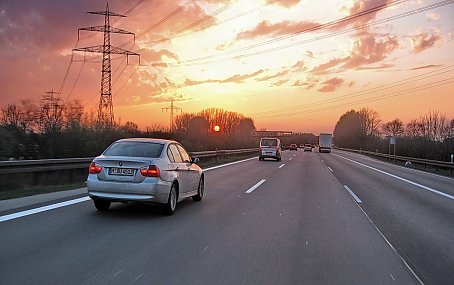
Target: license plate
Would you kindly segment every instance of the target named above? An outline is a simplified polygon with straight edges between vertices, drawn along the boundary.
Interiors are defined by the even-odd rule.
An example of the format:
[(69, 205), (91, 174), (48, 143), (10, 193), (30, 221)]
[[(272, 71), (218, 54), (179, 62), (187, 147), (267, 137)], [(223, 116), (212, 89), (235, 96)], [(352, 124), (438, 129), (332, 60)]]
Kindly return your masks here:
[(109, 173), (110, 175), (127, 176), (133, 176), (134, 174), (134, 169), (128, 168), (110, 168)]

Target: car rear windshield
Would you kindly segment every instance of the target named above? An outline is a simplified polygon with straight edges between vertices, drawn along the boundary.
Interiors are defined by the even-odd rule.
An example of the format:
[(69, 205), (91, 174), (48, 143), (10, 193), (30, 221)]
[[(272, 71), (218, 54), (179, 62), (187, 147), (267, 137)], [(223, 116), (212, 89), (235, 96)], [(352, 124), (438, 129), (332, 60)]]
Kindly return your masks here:
[(276, 147), (277, 145), (277, 139), (262, 139), (261, 142), (261, 146), (267, 146)]
[(111, 145), (104, 153), (104, 155), (109, 156), (118, 156), (139, 157), (156, 158), (160, 157), (162, 150), (164, 145), (159, 143), (144, 142), (128, 141), (120, 141), (122, 142), (117, 142)]

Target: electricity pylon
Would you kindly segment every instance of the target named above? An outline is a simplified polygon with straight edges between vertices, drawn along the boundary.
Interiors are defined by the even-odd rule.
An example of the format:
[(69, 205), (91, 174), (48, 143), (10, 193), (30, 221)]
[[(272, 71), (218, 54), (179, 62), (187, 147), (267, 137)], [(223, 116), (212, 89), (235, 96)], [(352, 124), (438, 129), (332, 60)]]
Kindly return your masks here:
[(78, 38), (80, 38), (80, 30), (89, 31), (104, 32), (104, 41), (103, 45), (100, 45), (82, 48), (73, 49), (73, 51), (78, 51), (98, 53), (102, 53), (103, 58), (102, 63), (102, 72), (101, 85), (100, 98), (98, 110), (98, 123), (107, 126), (113, 126), (114, 122), (114, 115), (111, 88), (111, 54), (122, 54), (126, 55), (128, 60), (130, 55), (139, 56), (139, 65), (140, 63), (140, 54), (114, 46), (110, 44), (110, 33), (129, 34), (134, 35), (134, 33), (114, 27), (110, 26), (110, 17), (125, 17), (127, 16), (108, 11), (110, 10), (107, 2), (105, 11), (86, 12), (90, 14), (103, 15), (105, 18), (103, 26), (92, 26), (78, 29)]
[(178, 107), (174, 106), (173, 102), (173, 98), (171, 101), (171, 105), (167, 107), (163, 107), (162, 110), (162, 111), (166, 110), (164, 111), (170, 110), (170, 127), (169, 129), (171, 134), (173, 131), (174, 121), (173, 116), (174, 118), (174, 111), (180, 111), (181, 114), (182, 110), (182, 109)]

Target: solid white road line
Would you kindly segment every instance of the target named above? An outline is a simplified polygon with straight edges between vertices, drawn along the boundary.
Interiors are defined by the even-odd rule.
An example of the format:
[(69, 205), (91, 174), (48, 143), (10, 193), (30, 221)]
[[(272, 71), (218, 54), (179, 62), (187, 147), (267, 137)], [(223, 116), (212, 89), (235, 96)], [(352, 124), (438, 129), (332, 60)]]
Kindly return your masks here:
[(423, 189), (440, 195), (448, 198), (454, 200), (454, 196), (448, 194), (440, 191), (421, 184), (412, 181), (398, 176), (384, 171), (364, 164), (353, 160), (342, 156), (337, 154), (332, 154), (334, 155), (354, 163), (370, 169), (389, 176), (394, 178), (408, 183)]
[(362, 203), (362, 202), (356, 194), (346, 185), (344, 185), (344, 188), (347, 190), (357, 203)]
[(330, 167), (326, 167), (332, 172), (333, 172), (333, 169)]
[(257, 159), (257, 157), (254, 157), (250, 158), (242, 160), (229, 163), (221, 165), (211, 167), (203, 169), (204, 172), (228, 166), (240, 163), (251, 160), (256, 159)]
[(83, 202), (90, 200), (91, 199), (87, 196), (85, 197), (79, 198), (72, 200), (67, 201), (54, 204), (37, 208), (19, 212), (3, 216), (0, 217), (0, 222), (2, 222), (22, 217), (42, 212), (58, 208), (75, 204)]
[(263, 179), (257, 183), (245, 192), (246, 193), (250, 194), (252, 192), (256, 189), (267, 180), (265, 179)]
[[(10, 220), (26, 216), (42, 212), (58, 208), (75, 204), (90, 200), (91, 199), (87, 196), (76, 199), (50, 205), (37, 208), (19, 212), (7, 215), (1, 216), (0, 217), (0, 222), (4, 222)], [(247, 161), (255, 159), (257, 159), (257, 157), (254, 157), (250, 158), (225, 164), (203, 169), (204, 172), (228, 166)]]
[(285, 164), (283, 164), (278, 167), (279, 169), (285, 166)]

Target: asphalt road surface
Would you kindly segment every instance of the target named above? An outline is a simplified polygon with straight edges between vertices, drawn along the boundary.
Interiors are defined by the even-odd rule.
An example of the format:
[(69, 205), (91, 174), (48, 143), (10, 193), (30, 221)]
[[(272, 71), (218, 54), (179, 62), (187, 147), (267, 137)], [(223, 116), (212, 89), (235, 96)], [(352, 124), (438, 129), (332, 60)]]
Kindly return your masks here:
[(178, 204), (176, 214), (168, 217), (162, 215), (159, 207), (133, 203), (127, 204), (113, 204), (108, 212), (97, 212), (90, 200), (21, 217), (1, 220), (7, 213), (0, 213), (0, 285), (7, 284), (420, 284), (453, 284), (454, 250), (454, 180), (386, 164), (360, 155), (336, 151), (330, 154), (298, 151), (285, 151), (282, 161), (261, 161), (257, 158), (206, 172), (205, 196), (202, 202), (193, 202), (190, 198)]

